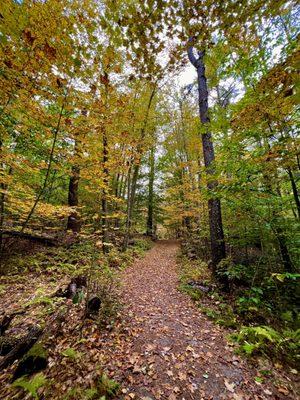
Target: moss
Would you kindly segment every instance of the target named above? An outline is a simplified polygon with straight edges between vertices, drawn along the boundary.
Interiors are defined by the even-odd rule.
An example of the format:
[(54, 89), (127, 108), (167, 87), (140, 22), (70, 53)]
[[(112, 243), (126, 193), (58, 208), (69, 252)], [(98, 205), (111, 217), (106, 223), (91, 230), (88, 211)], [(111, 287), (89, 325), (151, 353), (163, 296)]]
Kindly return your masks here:
[(47, 367), (47, 363), (48, 363), (47, 359), (48, 353), (41, 344), (37, 343), (26, 353), (18, 365), (16, 369), (14, 374), (13, 379), (19, 378), (25, 375), (30, 375), (39, 371)]
[(40, 343), (36, 343), (25, 355), (24, 358), (32, 357), (37, 358), (35, 357), (44, 358), (46, 359), (48, 356), (48, 352)]
[(183, 283), (182, 282), (179, 286), (179, 290), (184, 293), (186, 293), (190, 296), (192, 300), (196, 302), (200, 300), (202, 296), (202, 292), (198, 289), (194, 288), (187, 284)]

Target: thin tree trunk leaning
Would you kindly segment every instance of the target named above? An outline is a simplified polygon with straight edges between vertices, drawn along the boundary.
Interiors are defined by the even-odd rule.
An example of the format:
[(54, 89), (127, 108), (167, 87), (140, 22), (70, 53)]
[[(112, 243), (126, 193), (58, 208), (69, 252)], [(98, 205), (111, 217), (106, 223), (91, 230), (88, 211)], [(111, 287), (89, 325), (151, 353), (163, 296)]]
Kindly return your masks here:
[(153, 215), (154, 213), (154, 184), (155, 162), (155, 150), (153, 145), (150, 150), (149, 161), (149, 176), (148, 197), (148, 205), (147, 226), (147, 235), (153, 238), (155, 236), (154, 227)]
[[(220, 200), (214, 197), (213, 191), (217, 188), (218, 182), (212, 177), (215, 173), (213, 164), (215, 157), (211, 133), (209, 130), (209, 125), (210, 121), (208, 111), (208, 95), (207, 80), (205, 74), (204, 51), (198, 52), (198, 58), (195, 57), (193, 47), (193, 38), (190, 38), (188, 45), (188, 56), (191, 63), (196, 68), (198, 79), (199, 107), (200, 119), (205, 128), (205, 132), (201, 134), (203, 148), (204, 162), (208, 176), (208, 182), (207, 187), (210, 194), (210, 197), (208, 201), (209, 219), (211, 248), (211, 255), (213, 271), (216, 272), (219, 262), (226, 257), (225, 245), (222, 221), (221, 208)], [(226, 284), (223, 279), (223, 284)]]
[(53, 160), (55, 148), (62, 119), (62, 116), (64, 111), (67, 94), (69, 92), (66, 92), (60, 112), (56, 127), (55, 127), (53, 135), (53, 140), (51, 149), (48, 162), (46, 173), (43, 184), (41, 188), (27, 217), (22, 226), (21, 231), (22, 232), (24, 231), (35, 210), (35, 209), (44, 193), (47, 186)]

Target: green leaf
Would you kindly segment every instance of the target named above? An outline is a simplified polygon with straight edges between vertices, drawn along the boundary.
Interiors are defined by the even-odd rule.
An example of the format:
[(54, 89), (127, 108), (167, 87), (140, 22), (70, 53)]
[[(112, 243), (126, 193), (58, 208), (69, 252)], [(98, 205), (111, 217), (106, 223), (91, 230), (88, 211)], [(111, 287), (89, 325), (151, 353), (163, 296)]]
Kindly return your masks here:
[(73, 359), (76, 359), (80, 357), (81, 355), (82, 354), (78, 352), (74, 349), (72, 348), (68, 348), (61, 353), (61, 354), (66, 357)]

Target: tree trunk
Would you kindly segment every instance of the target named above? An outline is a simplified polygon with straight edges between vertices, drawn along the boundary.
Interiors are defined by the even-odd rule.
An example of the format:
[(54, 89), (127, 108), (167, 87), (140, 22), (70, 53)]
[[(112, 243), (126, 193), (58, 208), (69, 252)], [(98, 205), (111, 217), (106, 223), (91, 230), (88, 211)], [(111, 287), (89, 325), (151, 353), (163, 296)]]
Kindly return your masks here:
[(107, 202), (108, 188), (108, 178), (109, 174), (108, 167), (107, 162), (108, 164), (108, 141), (104, 125), (102, 131), (102, 135), (103, 151), (102, 155), (104, 179), (104, 187), (102, 193), (102, 201), (101, 199), (102, 207), (102, 212), (101, 216), (103, 243), (103, 253), (107, 253), (109, 250), (108, 243), (109, 239), (108, 232), (108, 219), (107, 221), (108, 213), (108, 206)]
[(102, 82), (104, 85), (104, 91), (103, 95), (104, 99), (104, 116), (101, 127), (102, 143), (102, 155), (103, 181), (103, 186), (101, 204), (102, 208), (101, 213), (102, 242), (103, 243), (102, 247), (103, 253), (109, 253), (109, 243), (108, 220), (108, 200), (109, 182), (108, 155), (109, 157), (108, 148), (108, 138), (106, 129), (108, 113), (109, 111), (108, 106), (109, 84), (109, 76), (107, 72), (104, 72)]
[(63, 115), (66, 103), (67, 95), (68, 95), (68, 91), (66, 91), (59, 115), (58, 120), (53, 132), (53, 140), (51, 148), (47, 166), (46, 173), (43, 183), (29, 212), (29, 213), (26, 218), (26, 219), (23, 223), (21, 228), (21, 232), (23, 232), (27, 226), (30, 220), (33, 215), (38, 204), (43, 195), (44, 195), (46, 187), (47, 187), (53, 161), (56, 144), (57, 142)]
[[(75, 162), (71, 169), (71, 174), (69, 182), (68, 201), (68, 205), (71, 207), (78, 207), (79, 202), (78, 199), (78, 191), (80, 175), (80, 168), (76, 162)], [(74, 232), (79, 232), (81, 227), (80, 217), (77, 210), (75, 209), (71, 213), (68, 218), (67, 226), (67, 230), (71, 230)], [(79, 147), (78, 138), (75, 141), (75, 158), (79, 153)]]
[[(209, 175), (207, 187), (210, 194), (210, 198), (208, 201), (211, 249), (211, 256), (213, 269), (216, 273), (217, 266), (220, 261), (226, 257), (225, 245), (222, 221), (220, 200), (214, 197), (213, 191), (217, 188), (218, 182), (212, 177), (215, 171), (213, 165), (215, 157), (211, 133), (209, 130), (209, 125), (210, 121), (208, 113), (208, 95), (207, 82), (205, 74), (204, 51), (198, 52), (198, 59), (194, 56), (192, 44), (190, 39), (188, 50), (189, 59), (196, 69), (198, 78), (199, 106), (200, 119), (205, 128), (205, 131), (202, 135), (202, 141), (204, 160), (207, 174)], [(221, 282), (225, 284), (227, 282)]]
[(147, 235), (151, 237), (154, 237), (154, 226), (153, 222), (154, 206), (154, 184), (155, 162), (155, 151), (154, 146), (150, 149), (149, 166), (149, 176), (148, 197), (148, 206), (147, 227)]
[(126, 208), (127, 212), (125, 226), (125, 231), (123, 247), (123, 251), (127, 249), (129, 239), (130, 225), (131, 220), (130, 217), (130, 203), (131, 183), (131, 166), (130, 166), (128, 171), (126, 183), (127, 189), (127, 206)]
[(289, 167), (287, 170), (290, 180), (293, 193), (295, 203), (297, 208), (298, 217), (300, 220), (300, 201), (296, 184), (294, 177), (294, 176), (291, 169)]

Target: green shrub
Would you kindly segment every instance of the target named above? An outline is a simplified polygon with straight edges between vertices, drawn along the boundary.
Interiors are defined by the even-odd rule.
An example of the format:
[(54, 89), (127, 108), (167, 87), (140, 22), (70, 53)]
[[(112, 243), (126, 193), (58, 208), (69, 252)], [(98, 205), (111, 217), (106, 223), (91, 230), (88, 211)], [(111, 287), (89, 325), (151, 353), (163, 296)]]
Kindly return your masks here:
[(300, 329), (296, 331), (286, 330), (279, 332), (269, 326), (258, 326), (254, 327), (248, 326), (250, 327), (244, 327), (237, 333), (231, 335), (231, 339), (240, 345), (239, 350), (247, 355), (258, 354), (263, 354), (284, 359), (291, 362), (299, 361), (300, 339)]

